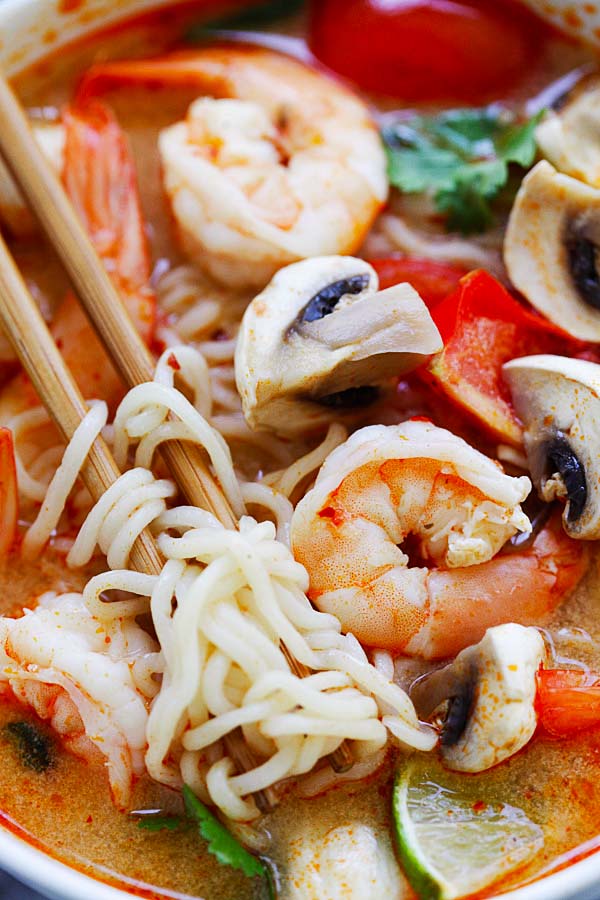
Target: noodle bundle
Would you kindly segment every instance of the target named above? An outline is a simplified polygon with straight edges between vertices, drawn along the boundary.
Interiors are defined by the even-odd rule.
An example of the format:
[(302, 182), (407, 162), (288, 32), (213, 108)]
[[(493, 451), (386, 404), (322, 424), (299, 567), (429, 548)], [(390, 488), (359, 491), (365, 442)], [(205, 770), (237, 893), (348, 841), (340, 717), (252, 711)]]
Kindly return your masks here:
[[(372, 665), (355, 637), (343, 634), (337, 617), (314, 610), (307, 597), (308, 576), (284, 542), (293, 506), (286, 496), (345, 435), (332, 429), (321, 447), (266, 484), (244, 485), (237, 478), (227, 444), (201, 412), (207, 369), (201, 354), (189, 347), (166, 350), (159, 361), (154, 382), (132, 388), (118, 408), (112, 428), (113, 449), (120, 465), (133, 464), (91, 510), (68, 554), (69, 566), (85, 566), (99, 545), (112, 570), (92, 577), (77, 601), (101, 628), (139, 628), (134, 618), (149, 608), (161, 651), (146, 646), (144, 677), (136, 685), (143, 707), (149, 709), (145, 729), (145, 766), (153, 778), (178, 788), (184, 781), (233, 820), (249, 820), (259, 815), (250, 794), (279, 782), (306, 774), (345, 740), (352, 740), (356, 757), (379, 756), (390, 736), (405, 746), (428, 750), (437, 742), (434, 731), (420, 725), (409, 697), (394, 681), (385, 664)], [(189, 506), (166, 507), (177, 491), (168, 479), (157, 479), (150, 470), (156, 446), (175, 437), (202, 445), (233, 508), (241, 515), (238, 532), (226, 529), (208, 512)], [(41, 512), (25, 539), (27, 551), (50, 537), (91, 444), (106, 422), (106, 407), (93, 404), (51, 482)], [(129, 552), (138, 534), (149, 524), (166, 563), (158, 577), (127, 570)], [(256, 768), (237, 775), (222, 739), (239, 727), (258, 760)], [(68, 678), (70, 646), (58, 641), (52, 667)], [(302, 679), (291, 671), (281, 644), (313, 672)], [(268, 509), (278, 522), (258, 521), (245, 513), (245, 502)], [(18, 620), (1, 620), (7, 638), (22, 622), (33, 623), (37, 610)], [(175, 372), (184, 381), (193, 403), (174, 387)], [(126, 591), (129, 597), (106, 603), (106, 591)], [(87, 693), (101, 703), (101, 688), (90, 679)], [(132, 665), (130, 650), (121, 641), (122, 661)], [(125, 681), (115, 672), (111, 677), (116, 693)], [(42, 618), (39, 624), (52, 644), (52, 631)], [(7, 662), (1, 677), (11, 677)], [(117, 776), (110, 774), (114, 792)]]

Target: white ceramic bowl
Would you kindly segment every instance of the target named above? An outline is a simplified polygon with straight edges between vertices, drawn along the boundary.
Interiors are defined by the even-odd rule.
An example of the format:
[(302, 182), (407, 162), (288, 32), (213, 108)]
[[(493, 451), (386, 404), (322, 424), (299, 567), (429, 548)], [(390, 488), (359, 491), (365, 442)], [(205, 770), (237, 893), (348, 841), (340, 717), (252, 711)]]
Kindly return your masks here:
[[(168, 5), (168, 0), (84, 0), (78, 8), (69, 12), (61, 12), (59, 0), (0, 0), (0, 66), (9, 74), (15, 74), (59, 47), (110, 24), (126, 19), (137, 13)], [(54, 900), (127, 900), (131, 894), (90, 878), (47, 855), (0, 826), (0, 866), (16, 877)], [(503, 896), (509, 900), (600, 900), (600, 854), (596, 854), (556, 874)], [(56, 35), (51, 43), (46, 42), (49, 35)]]

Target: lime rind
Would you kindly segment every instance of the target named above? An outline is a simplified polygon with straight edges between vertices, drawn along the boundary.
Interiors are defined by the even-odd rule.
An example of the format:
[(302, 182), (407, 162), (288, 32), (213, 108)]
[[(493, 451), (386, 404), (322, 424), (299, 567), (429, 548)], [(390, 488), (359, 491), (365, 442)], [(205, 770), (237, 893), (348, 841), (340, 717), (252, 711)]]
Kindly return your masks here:
[(507, 804), (474, 804), (455, 792), (415, 776), (414, 767), (408, 767), (397, 776), (394, 788), (393, 807), (398, 853), (408, 879), (421, 900), (454, 900), (480, 891), (531, 860), (541, 849), (544, 842), (542, 829), (528, 818), (522, 810)]
[(418, 841), (415, 834), (408, 807), (408, 790), (411, 768), (407, 768), (396, 775), (393, 792), (393, 811), (396, 845), (402, 867), (411, 885), (421, 900), (442, 900), (450, 895), (446, 892), (449, 886), (444, 884), (443, 876), (434, 870), (421, 856)]

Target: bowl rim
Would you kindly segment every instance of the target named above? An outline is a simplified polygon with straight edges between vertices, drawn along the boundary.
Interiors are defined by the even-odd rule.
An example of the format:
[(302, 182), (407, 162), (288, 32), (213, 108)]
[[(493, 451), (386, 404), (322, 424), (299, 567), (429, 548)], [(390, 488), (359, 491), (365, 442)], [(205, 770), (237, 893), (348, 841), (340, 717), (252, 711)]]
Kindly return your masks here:
[[(39, 891), (58, 900), (80, 900), (84, 897), (88, 900), (126, 900), (145, 895), (144, 888), (152, 890), (153, 886), (142, 885), (132, 880), (132, 893), (126, 889), (126, 883), (121, 887), (116, 887), (91, 874), (86, 873), (52, 855), (52, 853), (30, 843), (25, 835), (16, 834), (0, 821), (0, 867), (22, 882)], [(589, 856), (555, 873), (495, 896), (504, 900), (568, 900), (588, 896), (588, 890), (600, 886), (600, 854), (596, 851)], [(200, 896), (180, 893), (155, 886), (156, 896), (178, 900), (203, 900)], [(103, 870), (117, 880), (125, 876)], [(98, 874), (102, 873), (102, 867), (98, 867)]]
[[(60, 5), (52, 0), (1, 0), (0, 5), (0, 35), (5, 36), (10, 28), (20, 24), (22, 36), (26, 49), (23, 59), (8, 63), (7, 70), (10, 76), (26, 69), (33, 63), (50, 56), (59, 48), (67, 46), (82, 37), (102, 30), (110, 25), (162, 7), (181, 5), (181, 0), (86, 0), (70, 12), (60, 10)], [(123, 877), (124, 887), (116, 887), (78, 869), (28, 840), (26, 836), (16, 833), (0, 817), (0, 867), (27, 885), (59, 900), (123, 900), (140, 895), (132, 882), (132, 893), (126, 889), (127, 878)], [(600, 847), (588, 856), (556, 872), (497, 896), (512, 900), (567, 900), (590, 895), (588, 890), (600, 886)], [(43, 31), (59, 22), (63, 25), (52, 45), (44, 45), (41, 39)], [(157, 894), (182, 900), (202, 900), (197, 898), (156, 887)], [(79, 17), (83, 8), (96, 10), (96, 17)], [(119, 881), (119, 873), (105, 872)], [(97, 867), (100, 876), (103, 868)]]
[(0, 866), (11, 875), (36, 890), (41, 891), (60, 891), (54, 895), (64, 900), (80, 900), (85, 897), (89, 900), (122, 900), (132, 895), (88, 875), (54, 857), (48, 852), (29, 843), (26, 838), (16, 835), (0, 821)]

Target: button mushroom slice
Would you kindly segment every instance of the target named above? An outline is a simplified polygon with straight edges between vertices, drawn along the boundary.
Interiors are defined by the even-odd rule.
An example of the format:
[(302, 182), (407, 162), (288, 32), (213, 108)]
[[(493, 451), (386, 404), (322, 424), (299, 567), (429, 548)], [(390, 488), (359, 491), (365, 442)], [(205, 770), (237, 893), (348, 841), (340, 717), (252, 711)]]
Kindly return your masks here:
[(588, 361), (549, 355), (537, 355), (514, 360), (506, 364), (503, 369), (517, 413), (524, 423), (524, 442), (533, 481), (542, 499), (548, 501), (558, 499), (567, 500), (563, 515), (563, 527), (571, 537), (588, 540), (600, 539), (600, 366)]
[(562, 100), (557, 108), (548, 110), (543, 120), (536, 128), (536, 141), (543, 156), (560, 171), (568, 175), (579, 179), (596, 188), (600, 188), (600, 78), (594, 74), (581, 79), (575, 86)]
[(252, 301), (243, 316), (235, 357), (236, 381), (247, 422), (252, 428), (290, 434), (328, 422), (343, 409), (364, 404), (373, 398), (377, 386), (391, 377), (414, 369), (442, 347), (441, 337), (423, 301), (409, 284), (401, 284), (378, 292), (378, 277), (373, 268), (363, 260), (351, 257), (332, 256), (304, 260), (281, 269), (261, 294)]
[(338, 824), (324, 833), (316, 828), (297, 828), (298, 836), (292, 835), (286, 846), (287, 857), (283, 878), (283, 893), (288, 900), (388, 900), (410, 900), (414, 894), (399, 867), (388, 834), (359, 821), (349, 821)]
[(504, 259), (512, 284), (546, 317), (577, 339), (600, 342), (600, 191), (566, 175), (560, 174), (547, 161), (540, 161), (524, 179), (511, 211), (504, 244)]
[(444, 719), (440, 740), (440, 753), (446, 765), (453, 770), (475, 773), (489, 769), (517, 752), (530, 740), (538, 723), (535, 707), (536, 674), (546, 656), (544, 641), (536, 628), (511, 623), (490, 628), (479, 643), (462, 651), (451, 664), (420, 679), (411, 689), (411, 697), (421, 718), (430, 719), (444, 709)]

